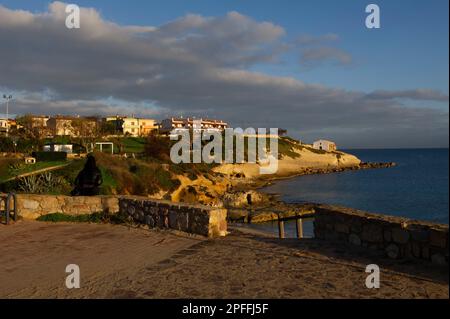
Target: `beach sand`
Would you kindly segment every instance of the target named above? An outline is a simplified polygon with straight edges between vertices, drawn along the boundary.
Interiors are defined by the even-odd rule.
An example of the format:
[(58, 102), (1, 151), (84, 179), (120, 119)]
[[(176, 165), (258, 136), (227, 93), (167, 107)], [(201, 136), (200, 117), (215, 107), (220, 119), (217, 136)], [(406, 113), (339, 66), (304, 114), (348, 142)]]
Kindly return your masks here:
[[(119, 225), (48, 223), (21, 221), (9, 226), (0, 225), (0, 298), (238, 298), (448, 298), (448, 269), (434, 268), (427, 264), (414, 264), (392, 261), (376, 255), (371, 256), (364, 252), (311, 239), (298, 240), (294, 239), (280, 240), (233, 228), (230, 235), (221, 239), (211, 240), (165, 231), (129, 228)], [(67, 289), (65, 285), (65, 266), (70, 263), (79, 264), (81, 272), (81, 289)], [(365, 285), (365, 266), (374, 263), (379, 264), (381, 271), (381, 289), (368, 289)]]

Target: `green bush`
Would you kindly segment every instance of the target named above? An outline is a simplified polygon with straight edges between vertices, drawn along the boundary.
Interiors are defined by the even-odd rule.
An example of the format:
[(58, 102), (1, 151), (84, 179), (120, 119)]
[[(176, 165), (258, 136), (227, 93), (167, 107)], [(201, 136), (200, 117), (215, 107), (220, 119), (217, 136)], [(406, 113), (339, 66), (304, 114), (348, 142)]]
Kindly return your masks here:
[(34, 152), (33, 151), (32, 156), (36, 158), (36, 161), (63, 161), (67, 160), (67, 153), (65, 152)]

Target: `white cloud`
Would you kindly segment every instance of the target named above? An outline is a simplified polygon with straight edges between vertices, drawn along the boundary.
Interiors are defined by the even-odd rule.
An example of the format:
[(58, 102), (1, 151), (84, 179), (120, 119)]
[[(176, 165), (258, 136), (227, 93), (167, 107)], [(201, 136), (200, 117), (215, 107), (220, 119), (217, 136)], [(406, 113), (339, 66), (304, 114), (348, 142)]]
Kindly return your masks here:
[[(103, 19), (96, 10), (87, 8), (81, 9), (81, 29), (65, 29), (64, 2), (51, 3), (48, 12), (40, 14), (8, 9), (0, 6), (0, 71), (0, 87), (28, 93), (28, 99), (16, 99), (14, 107), (21, 112), (58, 113), (57, 109), (78, 114), (135, 113), (158, 115), (185, 114), (222, 117), (233, 124), (244, 126), (282, 127), (298, 133), (305, 139), (313, 139), (319, 133), (318, 129), (329, 131), (338, 142), (353, 146), (372, 142), (377, 134), (380, 140), (386, 140), (386, 128), (403, 138), (414, 137), (418, 143), (434, 143), (443, 136), (448, 136), (448, 112), (434, 109), (405, 107), (395, 97), (407, 97), (418, 100), (448, 101), (448, 97), (441, 93), (413, 89), (402, 92), (376, 92), (369, 94), (309, 84), (293, 78), (279, 77), (249, 71), (249, 67), (261, 63), (273, 62), (285, 48), (284, 38), (286, 30), (270, 22), (260, 22), (236, 12), (231, 12), (221, 17), (207, 17), (191, 14), (159, 26), (123, 26)], [(332, 59), (340, 63), (351, 62), (351, 57), (336, 49), (322, 49), (324, 43), (338, 41), (338, 35), (328, 34), (318, 40), (302, 38), (303, 43), (320, 43), (318, 47), (311, 45), (310, 49), (322, 47), (319, 51), (307, 51), (307, 58), (315, 62)], [(109, 98), (121, 101), (117, 106), (107, 104)], [(131, 106), (128, 113), (126, 103)]]

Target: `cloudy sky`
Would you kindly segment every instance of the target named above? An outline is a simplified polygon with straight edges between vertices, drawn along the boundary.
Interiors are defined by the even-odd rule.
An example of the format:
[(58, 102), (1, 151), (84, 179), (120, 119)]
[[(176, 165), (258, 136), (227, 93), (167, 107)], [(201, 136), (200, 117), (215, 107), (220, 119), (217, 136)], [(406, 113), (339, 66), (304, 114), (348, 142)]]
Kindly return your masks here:
[[(381, 29), (366, 29), (365, 24), (367, 1), (306, 0), (302, 1), (227, 0), (101, 1), (75, 1), (81, 8), (81, 29), (65, 28), (65, 3), (36, 0), (0, 0), (0, 92), (13, 94), (14, 99), (10, 104), (11, 113), (104, 115), (109, 114), (133, 114), (161, 119), (173, 115), (223, 118), (234, 127), (279, 127), (288, 129), (290, 135), (307, 142), (320, 138), (333, 139), (343, 148), (424, 147), (448, 147), (449, 105), (449, 36), (448, 1), (375, 1), (381, 7)], [(4, 102), (0, 107), (0, 113), (4, 113)]]

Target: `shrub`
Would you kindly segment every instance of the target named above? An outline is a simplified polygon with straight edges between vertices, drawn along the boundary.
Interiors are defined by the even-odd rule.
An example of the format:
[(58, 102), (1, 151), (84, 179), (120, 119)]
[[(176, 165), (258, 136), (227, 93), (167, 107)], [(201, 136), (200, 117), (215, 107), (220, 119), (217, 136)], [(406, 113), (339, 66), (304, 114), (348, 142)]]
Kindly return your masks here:
[(152, 134), (147, 137), (145, 144), (144, 153), (147, 158), (154, 158), (162, 161), (166, 161), (170, 160), (170, 152), (171, 144), (170, 140), (166, 137), (157, 136), (157, 135)]
[(32, 156), (36, 158), (36, 161), (48, 161), (46, 162), (53, 161), (63, 161), (67, 160), (67, 153), (65, 152), (34, 152), (33, 151)]

